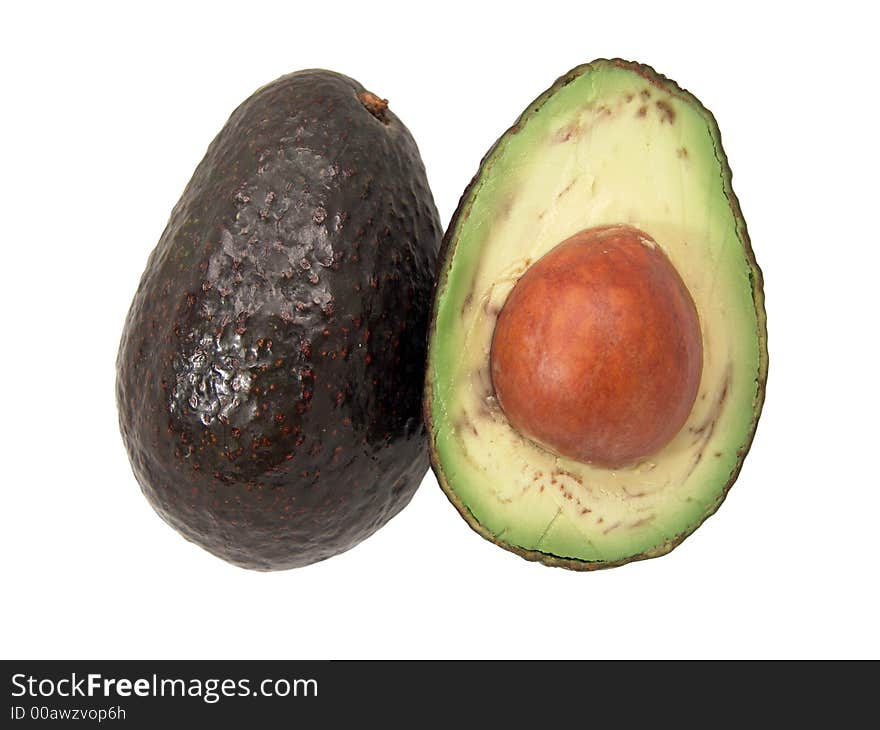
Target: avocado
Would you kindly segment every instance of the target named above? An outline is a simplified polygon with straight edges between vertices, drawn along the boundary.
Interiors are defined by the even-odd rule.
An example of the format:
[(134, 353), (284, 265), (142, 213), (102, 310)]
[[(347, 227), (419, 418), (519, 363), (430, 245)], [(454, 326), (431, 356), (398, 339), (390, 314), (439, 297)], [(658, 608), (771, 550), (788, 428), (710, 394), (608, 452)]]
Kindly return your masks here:
[(668, 553), (717, 510), (736, 478), (753, 438), (764, 398), (768, 362), (763, 287), (714, 118), (695, 97), (649, 67), (617, 59), (601, 59), (573, 69), (537, 98), (489, 151), (465, 193), (443, 239), (431, 325), (424, 405), (432, 464), (443, 490), (470, 526), (487, 539), (530, 560), (577, 570), (611, 567)]
[(307, 565), (345, 551), (375, 532), (408, 503), (428, 468), (421, 402), (428, 320), (441, 227), (416, 143), (385, 101), (346, 76), (322, 69), (289, 74), (258, 90), (235, 110), (195, 171), (149, 260), (127, 317), (118, 354), (116, 391), (122, 436), (141, 490), (162, 518), (189, 540), (231, 563), (256, 570), (279, 570)]

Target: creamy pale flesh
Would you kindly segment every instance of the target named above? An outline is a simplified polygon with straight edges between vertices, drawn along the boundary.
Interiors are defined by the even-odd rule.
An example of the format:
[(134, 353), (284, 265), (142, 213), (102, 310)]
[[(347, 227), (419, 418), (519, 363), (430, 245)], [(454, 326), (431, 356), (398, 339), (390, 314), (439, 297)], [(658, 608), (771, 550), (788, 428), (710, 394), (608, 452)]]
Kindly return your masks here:
[[(661, 553), (715, 510), (740, 462), (738, 451), (749, 443), (760, 398), (758, 383), (766, 366), (763, 354), (763, 317), (753, 292), (753, 269), (744, 251), (744, 234), (731, 207), (732, 193), (714, 121), (695, 101), (674, 88), (660, 89), (632, 70), (606, 63), (595, 65), (545, 99), (517, 130), (506, 135), (486, 161), (451, 234), (453, 252), (444, 265), (429, 359), (429, 398), (433, 439), (444, 485), (488, 535), (513, 547), (581, 561), (613, 562), (635, 556)], [(666, 447), (643, 462), (618, 470), (599, 468), (553, 455), (518, 434), (509, 424), (494, 398), (489, 369), (490, 344), (497, 315), (511, 289), (528, 266), (565, 239), (585, 228), (624, 223), (646, 231), (661, 246), (689, 289), (700, 317), (704, 361), (697, 401), (684, 427)]]

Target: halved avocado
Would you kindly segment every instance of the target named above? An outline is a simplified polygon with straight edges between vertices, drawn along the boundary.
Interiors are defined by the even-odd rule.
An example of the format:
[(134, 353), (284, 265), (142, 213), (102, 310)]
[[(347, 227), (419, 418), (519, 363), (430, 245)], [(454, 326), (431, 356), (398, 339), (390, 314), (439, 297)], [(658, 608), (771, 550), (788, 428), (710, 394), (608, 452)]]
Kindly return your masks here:
[[(754, 257), (715, 120), (694, 96), (643, 64), (604, 59), (574, 68), (534, 101), (488, 153), (455, 212), (444, 239), (430, 335), (425, 401), (432, 463), (442, 489), (470, 525), (485, 538), (528, 559), (583, 571), (666, 554), (717, 510), (737, 476), (753, 438), (763, 403), (768, 361), (761, 272)], [(518, 322), (501, 332), (499, 317)]]

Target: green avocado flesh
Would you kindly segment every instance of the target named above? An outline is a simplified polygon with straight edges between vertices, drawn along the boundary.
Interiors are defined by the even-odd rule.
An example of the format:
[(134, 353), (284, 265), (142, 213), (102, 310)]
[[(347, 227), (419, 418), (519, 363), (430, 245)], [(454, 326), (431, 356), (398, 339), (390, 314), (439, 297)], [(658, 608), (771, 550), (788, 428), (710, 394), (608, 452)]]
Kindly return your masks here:
[[(445, 492), (469, 523), (483, 536), (530, 559), (576, 569), (607, 567), (668, 552), (718, 508), (736, 477), (753, 436), (763, 400), (767, 365), (766, 328), (760, 271), (754, 259), (714, 118), (695, 98), (648, 67), (617, 60), (600, 60), (573, 70), (537, 99), (488, 153), (453, 218), (444, 240), (430, 341), (425, 403), (434, 469)], [(612, 470), (558, 457), (518, 434), (509, 424), (494, 395), (489, 368), (491, 342), (497, 316), (513, 286), (531, 264), (574, 233), (609, 224), (629, 224), (654, 237), (686, 284), (698, 310), (703, 344), (702, 378), (693, 410), (680, 432), (661, 450), (633, 466)]]

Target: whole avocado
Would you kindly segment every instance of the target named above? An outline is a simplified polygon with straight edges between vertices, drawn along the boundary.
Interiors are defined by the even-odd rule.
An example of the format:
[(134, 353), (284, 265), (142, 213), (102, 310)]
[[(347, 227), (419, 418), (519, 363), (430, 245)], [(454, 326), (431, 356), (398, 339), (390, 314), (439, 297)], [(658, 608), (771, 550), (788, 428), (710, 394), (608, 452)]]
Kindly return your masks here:
[(381, 100), (352, 79), (324, 69), (289, 74), (262, 88), (238, 107), (215, 139), (186, 188), (149, 260), (127, 317), (118, 354), (116, 391), (122, 436), (141, 490), (162, 518), (191, 541), (235, 565), (258, 570), (290, 569), (322, 560), (349, 549), (376, 531), (408, 503), (427, 469), (425, 434), (420, 413), (426, 334), (441, 227), (418, 149), (408, 130)]

